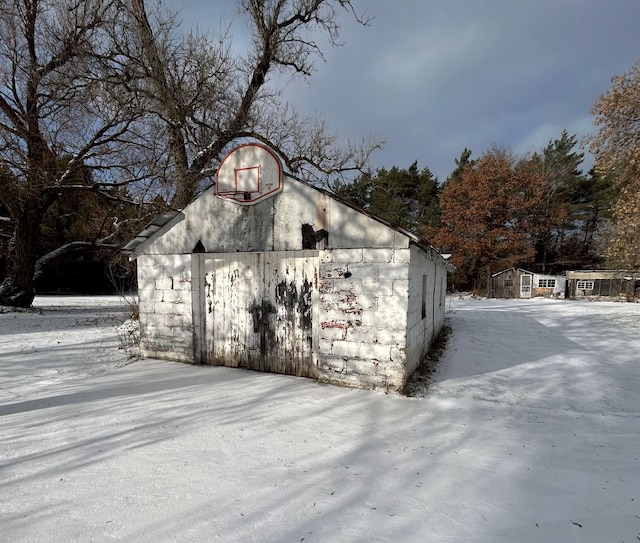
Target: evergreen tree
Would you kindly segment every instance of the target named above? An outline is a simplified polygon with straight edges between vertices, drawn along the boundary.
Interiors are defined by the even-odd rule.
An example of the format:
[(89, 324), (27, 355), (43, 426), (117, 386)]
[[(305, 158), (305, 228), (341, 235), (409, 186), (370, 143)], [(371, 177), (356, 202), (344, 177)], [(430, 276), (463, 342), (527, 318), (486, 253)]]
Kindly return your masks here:
[(394, 165), (391, 169), (381, 168), (373, 175), (365, 174), (360, 176), (352, 183), (335, 183), (333, 189), (336, 194), (382, 218), (397, 226), (404, 228), (417, 234), (424, 225), (436, 226), (439, 222), (438, 185), (437, 180), (428, 168), (419, 169), (416, 161), (407, 169), (400, 168)]
[(461, 178), (462, 173), (467, 166), (472, 166), (475, 162), (475, 160), (471, 160), (472, 151), (465, 147), (461, 154), (459, 159), (455, 159), (456, 167), (447, 179), (447, 183), (450, 180), (457, 180)]
[(372, 176), (367, 173), (363, 173), (351, 182), (346, 182), (340, 179), (335, 181), (330, 189), (338, 196), (363, 209), (368, 210), (371, 202)]
[(559, 138), (552, 141), (539, 153), (535, 153), (518, 165), (521, 169), (530, 171), (531, 175), (540, 177), (538, 205), (533, 211), (531, 221), (536, 250), (536, 257), (531, 267), (545, 273), (558, 273), (569, 268), (589, 268), (597, 266), (598, 254), (594, 237), (605, 209), (610, 204), (611, 184), (606, 178), (583, 174), (580, 168), (585, 154), (574, 150), (577, 145), (576, 135), (569, 135), (565, 129)]

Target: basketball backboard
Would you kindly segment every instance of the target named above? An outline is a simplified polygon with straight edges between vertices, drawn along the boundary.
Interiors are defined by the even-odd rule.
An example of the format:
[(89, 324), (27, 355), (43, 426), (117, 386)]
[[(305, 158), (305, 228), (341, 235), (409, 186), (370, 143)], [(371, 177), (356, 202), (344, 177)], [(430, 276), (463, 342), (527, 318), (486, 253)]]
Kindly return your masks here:
[(274, 152), (265, 146), (255, 143), (241, 145), (232, 150), (222, 161), (218, 170), (216, 184), (216, 195), (243, 205), (251, 205), (282, 191), (282, 167), (281, 162)]

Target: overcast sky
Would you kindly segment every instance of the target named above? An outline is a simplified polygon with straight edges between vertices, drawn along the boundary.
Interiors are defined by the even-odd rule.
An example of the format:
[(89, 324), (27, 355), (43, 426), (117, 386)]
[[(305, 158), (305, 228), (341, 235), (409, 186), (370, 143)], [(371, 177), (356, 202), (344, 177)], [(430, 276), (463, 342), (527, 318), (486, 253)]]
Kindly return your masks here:
[[(599, 95), (608, 89), (611, 77), (629, 70), (635, 59), (640, 58), (640, 0), (353, 0), (358, 10), (374, 18), (368, 27), (359, 26), (346, 13), (340, 14), (342, 47), (325, 49), (326, 63), (319, 62), (310, 82), (289, 82), (285, 96), (302, 114), (322, 116), (341, 139), (370, 135), (386, 140), (385, 148), (373, 155), (373, 167), (408, 166), (416, 159), (420, 168), (427, 166), (443, 182), (466, 146), (476, 158), (494, 145), (507, 147), (519, 154), (538, 151), (565, 129), (581, 139), (593, 130), (590, 110)], [(246, 39), (245, 26), (234, 12), (235, 1), (175, 0), (185, 26), (197, 24), (203, 29), (219, 29), (221, 20), (236, 19), (235, 45)], [(584, 168), (590, 167), (592, 160), (587, 155)]]

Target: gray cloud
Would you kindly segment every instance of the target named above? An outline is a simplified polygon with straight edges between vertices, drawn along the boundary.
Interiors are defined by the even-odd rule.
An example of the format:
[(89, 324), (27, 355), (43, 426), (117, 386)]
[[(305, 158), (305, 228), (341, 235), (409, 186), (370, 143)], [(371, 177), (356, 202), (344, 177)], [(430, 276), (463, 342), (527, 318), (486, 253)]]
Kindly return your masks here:
[[(590, 110), (598, 96), (610, 86), (610, 78), (629, 69), (640, 53), (640, 1), (634, 0), (451, 0), (444, 2), (419, 0), (356, 0), (355, 5), (374, 18), (369, 27), (362, 27), (345, 16), (342, 20), (341, 36), (345, 44), (337, 48), (325, 48), (326, 63), (319, 62), (310, 82), (289, 81), (284, 95), (302, 114), (323, 116), (342, 139), (370, 134), (388, 140), (385, 148), (373, 157), (374, 167), (408, 166), (416, 159), (420, 167), (428, 166), (442, 182), (452, 170), (462, 150), (468, 146), (476, 157), (495, 144), (523, 153), (537, 151), (565, 129), (581, 138), (592, 130)], [(196, 21), (202, 29), (208, 25), (203, 1), (188, 0), (179, 6), (186, 25)], [(231, 1), (227, 13), (211, 12), (212, 28), (218, 28), (220, 17), (234, 17)], [(592, 165), (589, 157), (584, 167)]]

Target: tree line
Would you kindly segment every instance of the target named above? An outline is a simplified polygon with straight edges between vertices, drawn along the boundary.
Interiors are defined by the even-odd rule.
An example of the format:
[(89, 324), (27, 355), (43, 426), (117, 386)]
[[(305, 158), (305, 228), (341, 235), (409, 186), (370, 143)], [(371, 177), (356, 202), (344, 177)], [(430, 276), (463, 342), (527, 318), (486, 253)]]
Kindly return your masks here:
[[(543, 148), (524, 156), (516, 156), (508, 148), (494, 147), (475, 159), (466, 147), (455, 162), (457, 166), (444, 182), (438, 183), (428, 168), (418, 169), (417, 161), (407, 168), (395, 167), (359, 176), (353, 183), (334, 182), (334, 189), (337, 194), (401, 227), (407, 228), (444, 253), (449, 253), (457, 270), (452, 279), (454, 288), (484, 291), (490, 281), (491, 274), (516, 265), (539, 273), (558, 274), (570, 269), (603, 269), (625, 270), (633, 278), (640, 278), (640, 58), (628, 72), (612, 77), (610, 88), (599, 97), (591, 110), (596, 130), (582, 142), (565, 131)], [(585, 145), (595, 157), (594, 167), (585, 173), (582, 169)]]
[(340, 18), (346, 15), (366, 26), (368, 19), (347, 0), (236, 0), (237, 12), (250, 30), (251, 42), (243, 52), (232, 47), (230, 27), (213, 34), (181, 32), (177, 15), (162, 3), (139, 0), (5, 0), (0, 11), (0, 305), (31, 306), (36, 286), (52, 265), (64, 260), (71, 266), (98, 261), (105, 264), (114, 278), (132, 276), (117, 251), (155, 216), (168, 209), (181, 209), (213, 182), (217, 166), (231, 147), (246, 140), (263, 142), (277, 151), (291, 175), (331, 188), (337, 194), (419, 236), (451, 256), (458, 270), (454, 279), (459, 288), (480, 288), (490, 273), (514, 264), (553, 274), (564, 269), (612, 266), (628, 269), (639, 268), (640, 63), (636, 63), (629, 72), (613, 78), (611, 87), (593, 106), (596, 130), (589, 148), (596, 157), (595, 168), (584, 174), (576, 136), (565, 132), (543, 149), (518, 158), (505, 148), (493, 148), (476, 158), (465, 148), (448, 178), (441, 182), (417, 163), (370, 171), (367, 160), (383, 143), (373, 138), (341, 144), (320, 118), (303, 118), (281, 96), (277, 75), (310, 78), (323, 52), (314, 37), (323, 36), (331, 46), (340, 44)]
[(456, 168), (443, 183), (439, 184), (428, 168), (419, 169), (416, 161), (407, 168), (380, 169), (374, 174), (361, 175), (351, 184), (336, 182), (333, 188), (338, 195), (414, 233), (443, 252), (451, 254), (451, 262), (458, 268), (452, 280), (457, 289), (484, 289), (491, 274), (512, 266), (518, 266), (542, 273), (556, 274), (568, 269), (595, 269), (607, 264), (605, 257), (612, 217), (610, 210), (618, 195), (612, 176), (602, 174), (593, 169), (586, 173), (580, 169), (585, 155), (579, 151), (576, 136), (563, 131), (557, 139), (552, 141), (543, 149), (524, 157), (518, 157), (505, 148), (493, 147), (476, 159), (466, 147), (456, 161)]

